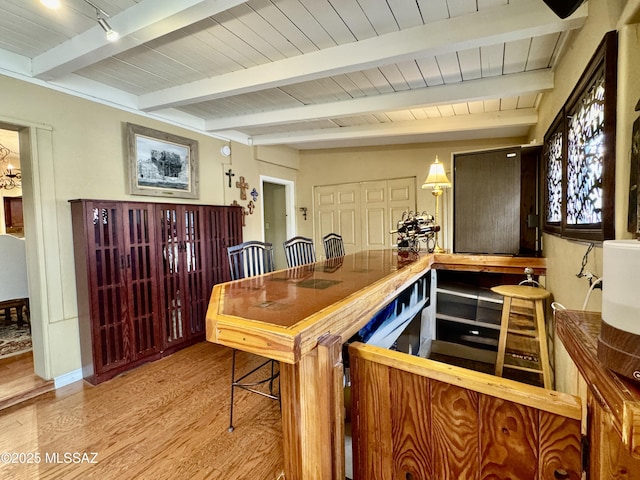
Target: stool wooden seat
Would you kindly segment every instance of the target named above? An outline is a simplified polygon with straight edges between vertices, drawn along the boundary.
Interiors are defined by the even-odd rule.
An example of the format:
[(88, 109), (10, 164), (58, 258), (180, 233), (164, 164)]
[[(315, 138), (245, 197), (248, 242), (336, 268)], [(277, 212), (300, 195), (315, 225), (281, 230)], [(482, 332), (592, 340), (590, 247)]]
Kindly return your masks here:
[[(495, 376), (502, 376), (504, 367), (529, 372), (541, 374), (544, 387), (552, 389), (552, 382), (546, 333), (545, 310), (546, 299), (552, 294), (543, 288), (523, 285), (503, 285), (492, 287), (492, 291), (504, 297), (495, 371)], [(507, 339), (509, 335), (522, 339), (529, 339), (529, 344), (524, 340), (520, 340), (521, 347), (513, 356), (516, 362), (511, 364), (505, 362)], [(528, 314), (525, 310), (528, 306), (534, 314)], [(531, 342), (538, 344), (531, 349)], [(513, 299), (517, 299), (514, 304)]]

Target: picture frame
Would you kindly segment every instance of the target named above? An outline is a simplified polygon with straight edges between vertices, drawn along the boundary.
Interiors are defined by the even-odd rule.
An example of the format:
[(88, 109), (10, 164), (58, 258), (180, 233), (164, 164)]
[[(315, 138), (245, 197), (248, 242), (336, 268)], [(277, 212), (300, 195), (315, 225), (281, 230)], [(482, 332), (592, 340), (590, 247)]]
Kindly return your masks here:
[(195, 199), (199, 198), (198, 160), (198, 141), (134, 124), (126, 123), (129, 158), (129, 194), (134, 195)]

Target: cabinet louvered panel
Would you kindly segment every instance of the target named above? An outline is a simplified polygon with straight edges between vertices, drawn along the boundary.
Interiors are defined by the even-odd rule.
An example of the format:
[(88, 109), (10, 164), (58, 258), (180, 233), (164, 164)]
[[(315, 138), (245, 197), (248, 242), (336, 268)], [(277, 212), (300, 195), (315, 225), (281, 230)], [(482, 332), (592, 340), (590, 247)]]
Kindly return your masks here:
[(227, 247), (240, 244), (243, 240), (242, 229), (242, 215), (240, 207), (230, 207), (207, 208), (206, 213), (208, 221), (208, 231), (206, 237), (206, 248), (211, 267), (208, 289), (209, 296), (214, 284), (226, 282), (230, 280), (230, 272), (227, 251)]
[(76, 282), (83, 377), (92, 383), (99, 383), (135, 366), (154, 360), (205, 338), (205, 317), (213, 284), (229, 280), (226, 246), (242, 242), (242, 220), (240, 208), (196, 205), (170, 205), (139, 202), (125, 202), (90, 200), (72, 200), (71, 204), (76, 272)]
[(184, 305), (188, 308), (187, 315), (188, 334), (190, 338), (194, 336), (205, 332), (205, 316), (210, 294), (207, 290), (207, 273), (204, 268), (204, 216), (201, 208), (186, 208), (184, 212), (184, 246), (182, 256), (186, 258), (184, 263), (185, 269), (183, 276), (185, 283), (183, 290)]
[(155, 233), (150, 224), (153, 213), (152, 205), (127, 204), (124, 206), (126, 215), (125, 230), (127, 244), (126, 271), (128, 275), (128, 318), (131, 324), (133, 337), (133, 349), (136, 358), (158, 352), (160, 345), (158, 323), (155, 318), (157, 314), (154, 307), (157, 303), (155, 298), (156, 292), (154, 288), (156, 280), (155, 245)]
[(122, 272), (123, 240), (118, 226), (121, 221), (120, 216), (120, 211), (117, 204), (98, 205), (86, 209), (86, 223), (92, 227), (88, 229), (89, 236), (88, 243), (91, 247), (92, 253), (88, 260), (94, 272), (91, 290), (94, 297), (92, 304), (92, 315), (97, 321), (94, 333), (102, 347), (97, 360), (101, 371), (107, 371), (131, 360), (128, 322), (123, 307), (126, 296), (126, 286)]
[(162, 322), (164, 347), (166, 348), (174, 344), (182, 342), (186, 339), (185, 319), (183, 313), (183, 306), (181, 297), (180, 270), (184, 264), (181, 260), (181, 255), (184, 244), (181, 233), (182, 225), (177, 206), (166, 206), (158, 207), (160, 231), (160, 242), (162, 254), (162, 269), (160, 273)]

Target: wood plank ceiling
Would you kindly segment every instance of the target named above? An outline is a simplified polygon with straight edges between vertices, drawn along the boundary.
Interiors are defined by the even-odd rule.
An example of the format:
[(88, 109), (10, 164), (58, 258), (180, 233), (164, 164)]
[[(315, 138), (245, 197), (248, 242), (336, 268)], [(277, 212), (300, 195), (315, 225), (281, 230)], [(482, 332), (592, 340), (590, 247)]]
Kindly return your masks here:
[(121, 35), (117, 42), (108, 42), (96, 19), (96, 10), (84, 0), (61, 0), (61, 9), (49, 10), (36, 0), (0, 0), (0, 73), (105, 102), (223, 138), (255, 145), (285, 144), (300, 149), (527, 135), (528, 128), (536, 122), (540, 96), (554, 87), (553, 67), (570, 33), (585, 24), (587, 3), (566, 19), (560, 19), (540, 0), (95, 0), (91, 2), (109, 14), (107, 21)]

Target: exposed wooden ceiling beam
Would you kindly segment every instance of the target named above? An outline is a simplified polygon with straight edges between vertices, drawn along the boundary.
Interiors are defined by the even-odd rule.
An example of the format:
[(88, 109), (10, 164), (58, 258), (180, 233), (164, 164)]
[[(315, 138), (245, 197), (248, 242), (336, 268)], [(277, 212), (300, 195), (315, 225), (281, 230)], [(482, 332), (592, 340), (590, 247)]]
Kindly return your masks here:
[(356, 99), (292, 108), (207, 120), (204, 128), (210, 132), (250, 127), (275, 125), (303, 121), (345, 117), (373, 113), (475, 101), (495, 98), (508, 97), (549, 91), (554, 87), (553, 72), (547, 69), (475, 80), (448, 85), (444, 85)]
[(535, 108), (457, 116), (434, 119), (421, 120), (352, 127), (341, 127), (325, 129), (292, 132), (281, 134), (271, 134), (259, 135), (251, 137), (251, 144), (256, 145), (276, 145), (283, 144), (290, 145), (299, 143), (323, 141), (356, 139), (364, 139), (376, 137), (431, 134), (458, 131), (470, 132), (475, 130), (498, 129), (506, 127), (525, 126), (535, 125), (538, 118)]
[(162, 90), (141, 95), (139, 101), (140, 109), (147, 111), (196, 103), (337, 75), (418, 58), (424, 58), (474, 47), (479, 47), (577, 28), (583, 25), (587, 15), (586, 6), (582, 6), (569, 18), (561, 20), (541, 2), (532, 8), (530, 3), (517, 2), (471, 14), (435, 22), (420, 26), (322, 50)]
[(159, 37), (246, 2), (248, 0), (182, 0), (178, 2), (174, 0), (144, 0), (120, 13), (109, 18), (109, 25), (120, 34), (120, 39), (116, 42), (107, 41), (103, 30), (98, 25), (34, 58), (32, 62), (32, 76), (44, 80), (50, 80), (61, 77)]

